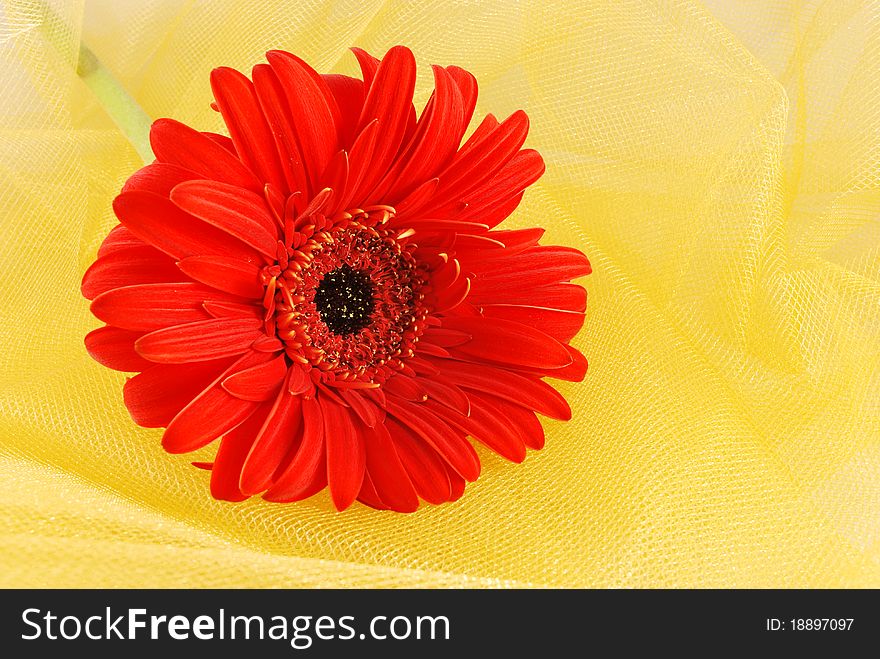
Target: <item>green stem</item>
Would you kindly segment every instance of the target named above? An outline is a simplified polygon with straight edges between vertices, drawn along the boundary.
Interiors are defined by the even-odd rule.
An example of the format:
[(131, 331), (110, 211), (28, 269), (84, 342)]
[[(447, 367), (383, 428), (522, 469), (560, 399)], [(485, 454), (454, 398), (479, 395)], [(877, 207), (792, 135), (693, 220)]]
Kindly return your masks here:
[(149, 132), (152, 120), (116, 78), (85, 45), (81, 43), (77, 68), (77, 74), (94, 94), (107, 113), (145, 162), (151, 162), (154, 158), (149, 139)]
[[(102, 107), (145, 162), (151, 162), (154, 158), (149, 141), (149, 132), (152, 121), (147, 114), (117, 79), (103, 64), (87, 46), (81, 43), (79, 49), (76, 70), (77, 75), (93, 93)], [(65, 38), (69, 33), (65, 30), (59, 30), (64, 24), (63, 19), (44, 2), (40, 29), (50, 43), (63, 58), (69, 61), (71, 56), (69, 40)]]

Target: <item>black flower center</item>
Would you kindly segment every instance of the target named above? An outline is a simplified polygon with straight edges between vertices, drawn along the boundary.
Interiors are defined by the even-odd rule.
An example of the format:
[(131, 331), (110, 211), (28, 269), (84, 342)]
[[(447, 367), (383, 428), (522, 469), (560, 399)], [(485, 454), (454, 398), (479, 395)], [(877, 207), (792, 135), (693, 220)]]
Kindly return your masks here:
[(368, 275), (344, 264), (334, 270), (326, 273), (317, 288), (314, 300), (322, 320), (331, 331), (339, 335), (351, 334), (360, 330), (370, 324), (374, 305), (373, 287)]

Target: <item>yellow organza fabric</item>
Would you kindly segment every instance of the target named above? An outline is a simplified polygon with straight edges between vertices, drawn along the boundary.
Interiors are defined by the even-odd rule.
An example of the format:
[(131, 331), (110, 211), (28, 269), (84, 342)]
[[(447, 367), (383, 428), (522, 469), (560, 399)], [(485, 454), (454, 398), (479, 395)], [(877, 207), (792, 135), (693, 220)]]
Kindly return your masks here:
[[(338, 0), (326, 2), (65, 1), (0, 3), (0, 362), (0, 583), (5, 586), (880, 586), (880, 4), (854, 1), (630, 0), (447, 2)], [(585, 382), (559, 385), (575, 411), (571, 423), (546, 422), (547, 446), (517, 467), (483, 451), (484, 473), (459, 502), (402, 516), (359, 506), (337, 515), (325, 495), (294, 505), (213, 502), (205, 473), (160, 449), (160, 431), (136, 428), (121, 402), (122, 375), (103, 368), (86, 356), (81, 337), (96, 325), (78, 291), (81, 275), (114, 222), (110, 201), (142, 160), (94, 92), (88, 66), (76, 68), (81, 43), (87, 45), (149, 117), (170, 116), (205, 130), (221, 130), (220, 117), (210, 109), (210, 68), (225, 64), (247, 71), (270, 48), (290, 49), (322, 71), (354, 73), (353, 43), (379, 55), (396, 42), (411, 46), (421, 67), (417, 105), (428, 99), (431, 63), (458, 64), (476, 73), (480, 84), (479, 115), (525, 109), (533, 122), (528, 145), (542, 151), (548, 172), (529, 192), (508, 226), (543, 225), (550, 243), (575, 245), (594, 263), (586, 328), (574, 342), (591, 360)], [(138, 126), (137, 112), (116, 120)]]

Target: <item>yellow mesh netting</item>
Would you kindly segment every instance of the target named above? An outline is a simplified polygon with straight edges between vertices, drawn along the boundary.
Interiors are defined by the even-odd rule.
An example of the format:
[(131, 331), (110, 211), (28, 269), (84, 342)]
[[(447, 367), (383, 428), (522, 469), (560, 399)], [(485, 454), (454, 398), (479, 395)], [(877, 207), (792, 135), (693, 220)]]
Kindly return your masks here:
[[(363, 2), (92, 2), (0, 2), (0, 332), (0, 583), (5, 586), (495, 586), (880, 586), (880, 4), (873, 2), (591, 0), (580, 2)], [(396, 42), (411, 46), (421, 66), (417, 104), (427, 100), (431, 63), (458, 64), (474, 72), (480, 83), (479, 115), (525, 109), (533, 122), (528, 145), (542, 150), (548, 173), (528, 194), (509, 226), (544, 225), (548, 242), (578, 246), (593, 262), (587, 325), (574, 344), (591, 359), (585, 383), (559, 385), (575, 409), (571, 423), (546, 422), (548, 446), (516, 467), (482, 451), (484, 473), (459, 502), (406, 516), (356, 507), (336, 515), (325, 495), (294, 505), (216, 503), (208, 494), (208, 474), (161, 450), (158, 431), (135, 427), (121, 402), (123, 378), (87, 357), (81, 338), (96, 325), (78, 291), (80, 278), (114, 219), (109, 202), (142, 161), (75, 68), (81, 43), (86, 43), (150, 117), (171, 116), (204, 130), (221, 130), (220, 117), (210, 109), (209, 69), (223, 64), (247, 71), (270, 48), (290, 49), (322, 71), (355, 72), (352, 43), (379, 55)]]

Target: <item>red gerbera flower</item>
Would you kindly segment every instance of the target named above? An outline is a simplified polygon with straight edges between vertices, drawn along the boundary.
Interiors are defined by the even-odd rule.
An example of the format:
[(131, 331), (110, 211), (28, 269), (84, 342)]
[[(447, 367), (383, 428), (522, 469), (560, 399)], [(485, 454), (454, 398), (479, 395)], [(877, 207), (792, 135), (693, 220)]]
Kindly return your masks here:
[(191, 452), (221, 438), (214, 463), (194, 463), (212, 470), (211, 491), (216, 498), (236, 501), (261, 493), (270, 501), (299, 501), (328, 487), (340, 511), (357, 499), (374, 508), (413, 511), (422, 499), (433, 504), (456, 500), (480, 472), (480, 462), (468, 436), (515, 463), (545, 443), (537, 413), (557, 419), (570, 419), (570, 407), (544, 376), (580, 382), (588, 368), (584, 357), (567, 343), (584, 324), (585, 290), (569, 281), (591, 272), (587, 258), (574, 248), (538, 245), (543, 229), (495, 230), (545, 168), (538, 152), (521, 148), (529, 126), (521, 110), (500, 123), (489, 114), (462, 145), (478, 97), (475, 77), (458, 67), (433, 67), (436, 90), (417, 121), (412, 101), (417, 68), (410, 50), (396, 46), (380, 61), (355, 48), (364, 79), (319, 74), (292, 54), (272, 50), (249, 78), (227, 67), (213, 70), (210, 83), (230, 137), (200, 132), (168, 118), (154, 122), (150, 138), (157, 159), (130, 177), (112, 206), (121, 223), (109, 233), (82, 282), (94, 315), (107, 324), (85, 337), (90, 355), (112, 369), (141, 372), (125, 383), (124, 400), (137, 424), (165, 428), (162, 445), (171, 453)]

